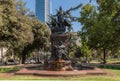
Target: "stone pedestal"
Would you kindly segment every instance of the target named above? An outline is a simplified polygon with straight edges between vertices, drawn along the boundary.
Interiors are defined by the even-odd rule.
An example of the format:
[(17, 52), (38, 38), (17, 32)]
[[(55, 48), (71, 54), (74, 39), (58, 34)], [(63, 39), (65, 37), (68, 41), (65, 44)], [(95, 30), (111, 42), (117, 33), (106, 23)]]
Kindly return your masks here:
[(68, 54), (68, 48), (70, 37), (71, 36), (67, 33), (60, 33), (62, 34), (54, 33), (56, 34), (52, 34), (51, 37), (51, 46), (52, 50), (51, 53), (51, 57), (49, 61), (48, 70), (59, 71), (72, 70), (71, 62), (70, 62)]
[(71, 65), (69, 60), (69, 62), (64, 60), (58, 60), (56, 61), (51, 61), (49, 64), (49, 66), (48, 70), (55, 71), (69, 71), (73, 70), (72, 66)]
[(57, 61), (51, 61), (49, 64), (49, 70), (57, 71), (61, 71), (65, 69), (62, 68), (65, 66), (65, 61), (63, 60), (59, 60)]

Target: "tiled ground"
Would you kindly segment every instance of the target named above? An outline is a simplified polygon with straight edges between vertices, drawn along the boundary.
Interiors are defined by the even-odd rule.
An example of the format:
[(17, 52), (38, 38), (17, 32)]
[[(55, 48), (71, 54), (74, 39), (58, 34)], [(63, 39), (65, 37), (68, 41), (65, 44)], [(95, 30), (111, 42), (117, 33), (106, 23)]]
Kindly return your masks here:
[(76, 76), (83, 75), (103, 75), (107, 73), (105, 71), (98, 68), (96, 68), (93, 70), (80, 70), (76, 71), (78, 70), (72, 71), (54, 71), (40, 70), (31, 70), (23, 68), (23, 69), (20, 70), (14, 73), (16, 75), (33, 75), (46, 76), (69, 76), (78, 75)]

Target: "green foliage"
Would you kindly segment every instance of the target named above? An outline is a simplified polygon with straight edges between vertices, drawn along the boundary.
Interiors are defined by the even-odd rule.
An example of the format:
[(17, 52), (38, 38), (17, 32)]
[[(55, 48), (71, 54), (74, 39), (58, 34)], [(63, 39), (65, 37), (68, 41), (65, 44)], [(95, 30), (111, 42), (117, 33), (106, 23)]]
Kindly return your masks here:
[(118, 65), (102, 65), (98, 67), (100, 68), (109, 69), (113, 69), (120, 70), (120, 66)]
[(91, 58), (92, 50), (90, 49), (89, 48), (84, 41), (81, 47), (81, 52), (84, 56), (85, 57)]
[(75, 52), (75, 57), (78, 58), (85, 56), (84, 55), (81, 50), (81, 49), (82, 48), (77, 46)]
[(71, 58), (75, 58), (73, 57), (78, 58), (81, 56), (82, 56), (81, 53), (80, 46), (76, 44), (76, 40), (78, 40), (79, 36), (78, 38), (77, 33), (71, 33), (71, 36), (69, 50), (69, 57)]
[(29, 9), (25, 8), (25, 7), (27, 3), (25, 2), (22, 1), (24, 0), (16, 0), (16, 6), (19, 12), (19, 14), (26, 15), (24, 14), (28, 13)]
[(103, 51), (103, 60), (105, 63), (106, 57), (109, 51), (113, 51), (115, 52), (113, 53), (118, 52), (116, 51), (120, 49), (119, 45), (120, 43), (120, 30), (119, 32), (120, 28), (119, 20), (120, 1), (118, 0), (96, 0), (96, 1), (98, 5), (96, 6), (89, 4), (84, 5), (82, 8), (81, 13), (80, 11), (81, 17), (80, 16), (79, 21), (82, 25), (82, 29), (80, 33), (81, 34), (82, 42), (86, 42), (86, 45), (89, 46), (90, 49), (101, 50), (102, 53)]
[[(3, 23), (1, 27), (0, 25), (0, 32), (1, 30), (0, 35), (0, 44), (3, 46), (9, 47), (11, 48), (21, 46), (21, 44), (25, 44), (26, 42), (30, 42), (33, 40), (29, 39), (32, 37), (30, 36), (32, 35), (28, 34), (28, 30), (31, 34), (30, 30), (31, 32), (30, 26), (29, 28), (28, 24), (25, 23), (26, 19), (25, 18), (23, 19), (19, 17), (18, 16), (17, 10), (15, 5), (15, 1), (13, 0), (11, 0), (7, 1), (9, 0), (3, 2), (6, 2), (0, 5), (0, 6), (2, 9), (0, 13), (2, 14), (1, 16), (2, 20), (2, 24)], [(27, 37), (25, 36), (28, 36), (29, 40), (30, 41), (27, 41)]]
[(78, 46), (74, 45), (73, 48), (72, 46), (69, 52), (69, 56), (72, 60), (72, 58), (78, 58), (86, 56), (85, 55), (85, 53), (82, 53), (81, 50), (82, 48)]
[(50, 32), (47, 26), (40, 22), (36, 19), (32, 17), (30, 17), (26, 15), (27, 11), (27, 8), (26, 10), (25, 5), (26, 3), (21, 0), (17, 0), (17, 2), (14, 0), (3, 0), (1, 1), (0, 2), (0, 46), (9, 48), (8, 49), (9, 53), (11, 52), (17, 55), (21, 58), (29, 54), (35, 50), (41, 49), (44, 50), (48, 50), (49, 48), (49, 40)]
[(11, 68), (0, 68), (0, 72), (4, 73), (14, 71), (21, 69), (18, 67), (13, 67)]

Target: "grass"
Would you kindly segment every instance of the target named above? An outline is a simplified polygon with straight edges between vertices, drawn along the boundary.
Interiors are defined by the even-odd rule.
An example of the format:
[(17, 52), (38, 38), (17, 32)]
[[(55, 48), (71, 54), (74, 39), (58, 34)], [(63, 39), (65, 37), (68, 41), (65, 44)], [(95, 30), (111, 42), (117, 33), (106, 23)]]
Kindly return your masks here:
[(84, 75), (80, 76), (66, 77), (45, 77), (39, 76), (25, 75), (14, 75), (8, 72), (13, 71), (21, 69), (19, 67), (5, 68), (0, 68), (0, 80), (31, 80), (36, 81), (34, 80), (47, 81), (120, 81), (120, 70), (118, 70), (112, 67), (112, 69), (109, 65), (109, 67), (104, 67), (108, 69), (103, 69), (109, 73), (108, 75)]
[(18, 70), (21, 68), (18, 67), (15, 67), (11, 68), (0, 68), (0, 72), (3, 73), (5, 73)]
[(104, 69), (108, 72), (112, 74), (106, 75), (98, 75), (100, 76), (96, 75), (90, 75), (80, 76), (66, 77), (43, 77), (37, 76), (23, 75), (19, 76), (21, 75), (18, 76), (18, 75), (7, 76), (9, 77), (5, 76), (8, 78), (2, 77), (6, 74), (2, 73), (0, 73), (0, 80), (33, 80), (48, 81), (120, 81), (120, 70), (106, 69)]
[[(107, 59), (107, 63), (115, 63), (119, 62), (120, 64), (120, 58), (114, 59), (116, 58), (112, 59)], [(92, 60), (91, 63), (100, 63), (100, 61), (96, 60)]]
[(101, 76), (97, 77), (99, 76), (95, 76), (93, 77), (80, 78), (75, 78), (70, 81), (77, 81), (75, 80), (80, 81), (120, 81), (120, 78), (119, 77), (115, 78), (111, 77), (105, 77)]
[(113, 69), (120, 70), (120, 66), (118, 65), (101, 65), (98, 67), (106, 69)]

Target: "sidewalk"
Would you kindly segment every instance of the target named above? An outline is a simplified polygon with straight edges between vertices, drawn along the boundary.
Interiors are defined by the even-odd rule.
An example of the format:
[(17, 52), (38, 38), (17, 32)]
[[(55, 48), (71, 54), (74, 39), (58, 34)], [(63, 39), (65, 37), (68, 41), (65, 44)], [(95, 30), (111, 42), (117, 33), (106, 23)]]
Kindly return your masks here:
[(24, 64), (12, 65), (1, 65), (0, 63), (0, 68), (7, 68), (18, 67), (22, 68), (29, 67), (41, 66), (41, 64)]

